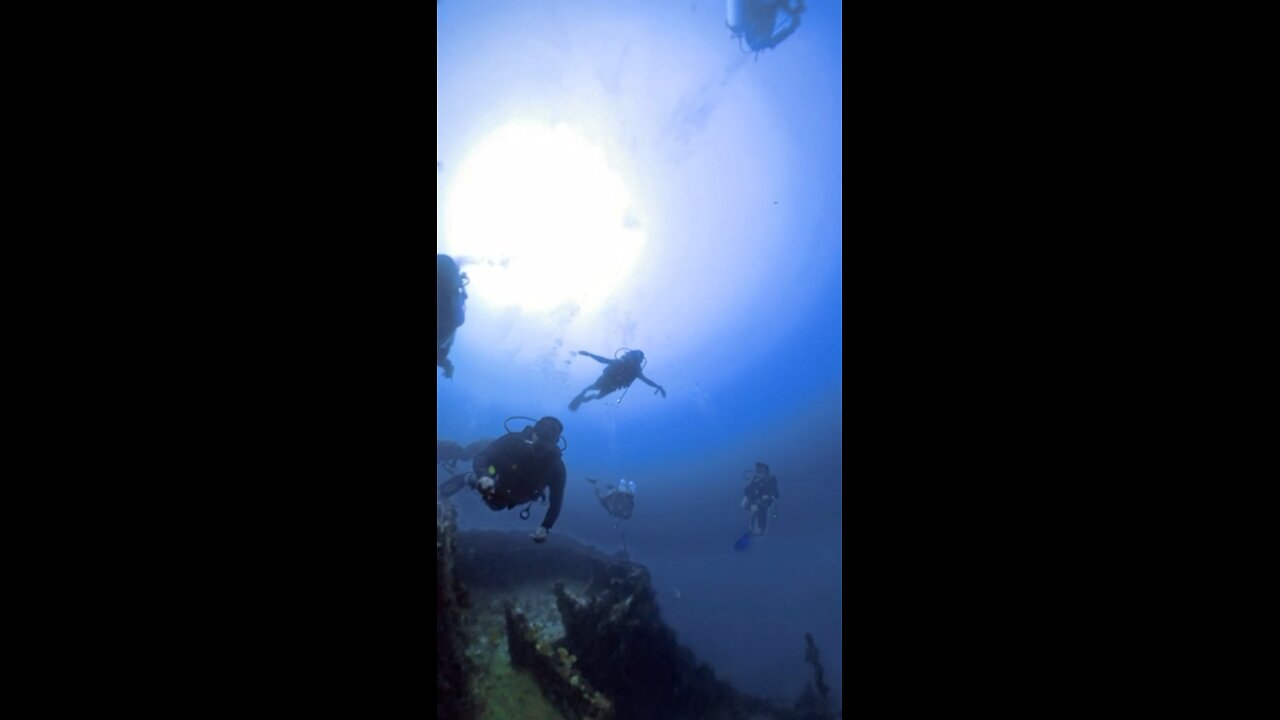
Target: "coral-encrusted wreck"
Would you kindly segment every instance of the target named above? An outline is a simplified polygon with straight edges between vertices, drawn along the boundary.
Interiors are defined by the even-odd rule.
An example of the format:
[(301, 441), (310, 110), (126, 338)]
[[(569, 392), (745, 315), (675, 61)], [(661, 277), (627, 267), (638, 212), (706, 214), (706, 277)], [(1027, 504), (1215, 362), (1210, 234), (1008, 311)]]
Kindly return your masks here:
[(584, 720), (645, 720), (662, 717), (673, 720), (826, 720), (837, 716), (827, 706), (826, 689), (811, 638), (808, 653), (821, 692), (817, 697), (810, 687), (798, 707), (784, 708), (742, 693), (716, 679), (713, 671), (677, 642), (674, 632), (664, 623), (645, 567), (610, 557), (561, 535), (541, 546), (530, 542), (524, 533), (457, 532), (452, 508), (441, 502), (437, 514), (437, 718), (469, 720), (508, 717)]

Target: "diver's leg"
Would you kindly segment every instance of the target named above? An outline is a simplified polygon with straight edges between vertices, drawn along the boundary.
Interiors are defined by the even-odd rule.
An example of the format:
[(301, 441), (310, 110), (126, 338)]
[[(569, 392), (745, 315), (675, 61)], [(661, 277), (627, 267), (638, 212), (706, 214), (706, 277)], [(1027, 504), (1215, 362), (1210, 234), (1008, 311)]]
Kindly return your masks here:
[(621, 386), (613, 384), (607, 384), (600, 387), (597, 394), (596, 399), (601, 399), (609, 395), (618, 390)]
[(592, 390), (597, 388), (597, 383), (594, 383), (588, 386), (572, 400), (569, 406), (571, 411), (575, 411), (581, 404), (594, 398), (589, 396), (588, 393)]
[[(587, 387), (576, 400), (578, 406), (585, 402), (602, 398), (613, 390), (606, 386), (602, 387), (597, 383)], [(571, 409), (576, 409), (576, 406), (571, 403)], [(595, 394), (589, 394), (591, 390), (596, 390)]]
[(440, 486), (440, 491), (442, 496), (447, 498), (456, 494), (468, 485), (468, 480), (473, 474), (470, 472), (465, 472), (454, 476), (444, 481)]

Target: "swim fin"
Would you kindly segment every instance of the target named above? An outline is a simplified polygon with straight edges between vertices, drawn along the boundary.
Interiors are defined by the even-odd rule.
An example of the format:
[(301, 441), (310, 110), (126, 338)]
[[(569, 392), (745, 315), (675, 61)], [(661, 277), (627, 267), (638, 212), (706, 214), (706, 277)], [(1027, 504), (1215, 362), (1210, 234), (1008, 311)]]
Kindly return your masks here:
[(450, 497), (456, 494), (466, 487), (467, 473), (463, 473), (454, 476), (443, 482), (440, 486), (441, 495), (446, 498)]

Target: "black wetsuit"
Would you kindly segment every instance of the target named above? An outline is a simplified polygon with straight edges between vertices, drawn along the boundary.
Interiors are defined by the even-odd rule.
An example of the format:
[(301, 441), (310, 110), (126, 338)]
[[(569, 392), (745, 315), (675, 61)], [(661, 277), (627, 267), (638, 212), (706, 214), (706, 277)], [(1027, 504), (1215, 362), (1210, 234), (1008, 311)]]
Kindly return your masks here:
[(744, 490), (744, 495), (748, 502), (748, 507), (753, 504), (759, 506), (754, 516), (762, 533), (766, 530), (769, 509), (775, 500), (779, 497), (778, 482), (776, 477), (770, 474), (761, 479), (758, 475), (750, 481)]
[(602, 372), (602, 376), (596, 383), (603, 395), (624, 387), (628, 387), (641, 375), (641, 366), (640, 362), (628, 359), (611, 362)]
[(541, 525), (550, 530), (558, 518), (563, 500), (567, 472), (558, 448), (525, 442), (533, 436), (531, 427), (521, 432), (507, 434), (493, 442), (473, 459), (473, 469), (477, 478), (495, 477), (496, 483), (493, 493), (482, 497), (492, 510), (510, 509), (533, 501), (541, 497), (546, 489), (550, 488), (550, 505)]
[(448, 356), (455, 338), (457, 328), (465, 322), (465, 306), (466, 294), (463, 288), (461, 275), (455, 261), (450, 256), (437, 254), (437, 365), (444, 369), (444, 377), (452, 377), (453, 366)]
[[(600, 377), (591, 385), (586, 388), (570, 402), (569, 408), (574, 411), (584, 402), (602, 398), (621, 388), (629, 388), (632, 383), (638, 379), (654, 388), (665, 397), (666, 393), (665, 389), (645, 376), (643, 372), (643, 353), (636, 351), (629, 352), (621, 358), (611, 359), (580, 350), (578, 354), (586, 356), (606, 365)], [(592, 389), (596, 391), (595, 395), (587, 396)]]

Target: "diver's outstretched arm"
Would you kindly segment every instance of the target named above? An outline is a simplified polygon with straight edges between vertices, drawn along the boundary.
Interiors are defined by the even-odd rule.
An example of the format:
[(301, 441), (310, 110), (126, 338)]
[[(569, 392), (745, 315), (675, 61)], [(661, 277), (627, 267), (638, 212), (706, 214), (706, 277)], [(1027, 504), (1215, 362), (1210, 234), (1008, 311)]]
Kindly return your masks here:
[(579, 356), (580, 355), (586, 356), (596, 360), (601, 363), (606, 364), (611, 364), (613, 361), (610, 359), (585, 351), (578, 351)]
[(552, 472), (549, 484), (550, 488), (550, 505), (540, 526), (548, 530), (553, 527), (560, 513), (563, 501), (567, 474), (565, 464), (561, 460)]
[(666, 393), (665, 389), (648, 378), (641, 372), (638, 376), (638, 378), (648, 385), (657, 389), (665, 399)]

